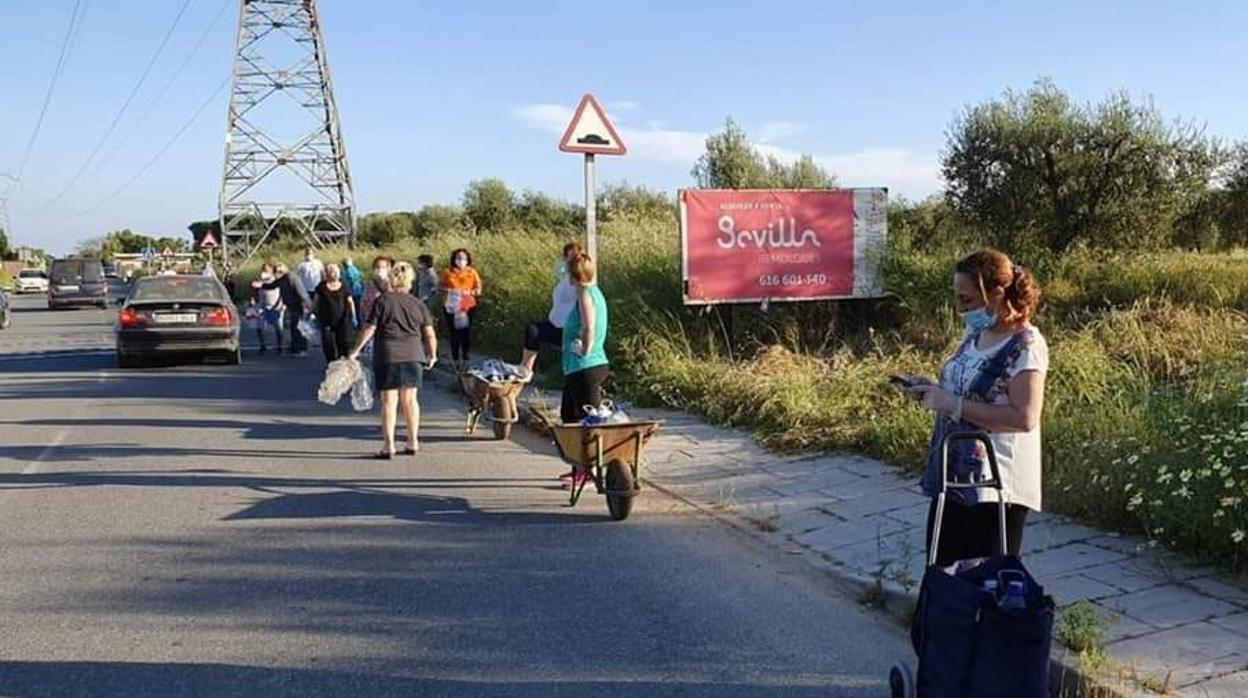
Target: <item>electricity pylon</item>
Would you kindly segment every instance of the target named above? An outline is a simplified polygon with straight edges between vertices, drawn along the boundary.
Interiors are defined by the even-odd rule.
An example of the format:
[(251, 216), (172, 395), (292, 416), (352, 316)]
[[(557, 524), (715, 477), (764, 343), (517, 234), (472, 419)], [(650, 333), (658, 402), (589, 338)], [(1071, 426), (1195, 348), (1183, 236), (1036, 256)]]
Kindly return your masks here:
[(298, 234), (312, 247), (353, 242), (355, 226), (354, 194), (337, 105), (334, 98), (323, 34), (315, 0), (241, 0), (219, 208), (219, 217), (226, 257), (236, 263), (247, 261), (278, 233)]

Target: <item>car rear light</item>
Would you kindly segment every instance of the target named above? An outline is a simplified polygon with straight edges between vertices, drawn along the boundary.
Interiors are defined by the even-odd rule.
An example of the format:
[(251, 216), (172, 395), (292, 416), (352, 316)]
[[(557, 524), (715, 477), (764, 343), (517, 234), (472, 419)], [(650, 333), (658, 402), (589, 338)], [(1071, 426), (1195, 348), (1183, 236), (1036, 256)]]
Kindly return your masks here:
[(127, 328), (140, 327), (146, 325), (146, 318), (133, 308), (126, 308), (121, 311), (119, 315), (119, 322), (122, 328)]
[(219, 307), (212, 310), (205, 315), (203, 319), (203, 324), (214, 326), (227, 326), (232, 324), (232, 316), (228, 308), (224, 307)]

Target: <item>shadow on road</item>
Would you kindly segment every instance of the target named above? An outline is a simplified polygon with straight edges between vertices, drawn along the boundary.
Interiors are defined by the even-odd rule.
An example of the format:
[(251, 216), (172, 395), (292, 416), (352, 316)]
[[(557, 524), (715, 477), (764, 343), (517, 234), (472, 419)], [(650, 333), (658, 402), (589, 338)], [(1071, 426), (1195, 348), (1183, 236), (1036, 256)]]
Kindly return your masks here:
[[(321, 439), (378, 440), (378, 430), (376, 426), (345, 423), (306, 423), (287, 420), (267, 421), (246, 421), (206, 418), (200, 419), (110, 418), (52, 419), (35, 419), (0, 423), (4, 425), (28, 427), (32, 426), (85, 428), (90, 427), (115, 427), (121, 429), (212, 429), (237, 430), (243, 439), (273, 441), (298, 441)], [(0, 446), (0, 458), (6, 450)]]
[[(400, 696), (502, 696), (525, 698), (580, 696), (727, 696), (743, 698), (761, 698), (765, 696), (828, 696), (827, 687), (753, 686), (724, 682), (639, 681), (624, 679), (592, 679), (565, 681), (518, 679), (512, 681), (429, 678), (361, 672), (285, 667), (262, 667), (232, 664), (93, 662), (32, 662), (4, 661), (0, 663), (0, 693), (31, 698), (86, 696), (98, 698), (164, 698), (168, 696), (336, 696), (349, 695), (385, 698)], [(863, 689), (837, 696), (875, 696), (880, 691)]]

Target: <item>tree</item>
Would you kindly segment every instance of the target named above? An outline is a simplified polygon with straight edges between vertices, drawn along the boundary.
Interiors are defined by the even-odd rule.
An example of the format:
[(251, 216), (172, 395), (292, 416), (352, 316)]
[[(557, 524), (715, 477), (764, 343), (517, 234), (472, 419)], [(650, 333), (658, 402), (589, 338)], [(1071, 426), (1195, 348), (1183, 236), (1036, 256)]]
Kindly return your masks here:
[(558, 200), (545, 194), (527, 189), (521, 196), (515, 208), (515, 216), (520, 225), (529, 230), (552, 234), (562, 237), (578, 234), (584, 227), (584, 208), (565, 201)]
[(463, 206), (465, 213), (479, 233), (500, 230), (514, 219), (515, 211), (515, 196), (500, 179), (485, 179), (471, 182), (466, 189), (463, 198)]
[(669, 218), (674, 219), (677, 209), (674, 199), (663, 192), (652, 190), (640, 185), (631, 185), (624, 183), (605, 185), (597, 196), (596, 208), (599, 216), (603, 221), (624, 217), (651, 219)]
[(1023, 255), (1048, 251), (1059, 254), (1078, 244), (1124, 248), (1156, 247), (1171, 242), (1176, 222), (1196, 205), (1206, 190), (1218, 161), (1218, 145), (1204, 137), (1202, 130), (1183, 124), (1167, 125), (1151, 103), (1134, 104), (1124, 93), (1116, 93), (1098, 105), (1077, 106), (1052, 83), (1041, 79), (1025, 95), (1010, 91), (1001, 99), (968, 108), (951, 126), (941, 169), (948, 184), (946, 198), (954, 212), (986, 233), (992, 243)]
[(0, 259), (10, 259), (13, 254), (7, 235), (7, 231), (2, 227), (0, 227)]
[(1228, 246), (1248, 246), (1248, 142), (1242, 142), (1232, 149), (1228, 158), (1223, 176), (1223, 186), (1219, 192), (1218, 220), (1221, 244)]
[(416, 213), (414, 219), (415, 234), (418, 240), (424, 240), (430, 237), (450, 233), (461, 232), (466, 228), (464, 211), (460, 207), (436, 204), (431, 204), (423, 207)]
[(416, 237), (415, 217), (412, 213), (375, 213), (369, 214), (360, 219), (357, 226), (357, 239), (362, 243), (380, 246), (392, 245), (401, 241)]
[(810, 155), (802, 155), (792, 163), (787, 163), (775, 155), (764, 156), (750, 145), (746, 132), (729, 116), (723, 132), (710, 135), (706, 141), (706, 151), (698, 160), (691, 173), (699, 187), (724, 189), (831, 188), (836, 186), (836, 178), (819, 167)]
[(736, 189), (766, 188), (770, 182), (765, 161), (750, 145), (745, 132), (732, 118), (727, 117), (723, 132), (707, 136), (706, 151), (698, 160), (691, 173), (700, 188)]

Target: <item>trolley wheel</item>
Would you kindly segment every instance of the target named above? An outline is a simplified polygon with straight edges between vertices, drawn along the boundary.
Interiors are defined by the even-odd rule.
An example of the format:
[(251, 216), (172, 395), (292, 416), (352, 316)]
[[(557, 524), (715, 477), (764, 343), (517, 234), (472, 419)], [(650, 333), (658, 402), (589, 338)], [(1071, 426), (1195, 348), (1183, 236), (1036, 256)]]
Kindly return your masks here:
[(891, 698), (916, 698), (916, 690), (912, 671), (906, 662), (899, 662), (891, 668), (889, 676), (889, 686)]
[(510, 437), (513, 424), (495, 421), (493, 423), (493, 432), (497, 440), (506, 440)]
[(621, 521), (627, 518), (631, 512), (635, 492), (632, 472), (628, 465), (619, 461), (614, 461), (607, 466), (605, 478), (606, 482), (606, 499), (612, 520)]

